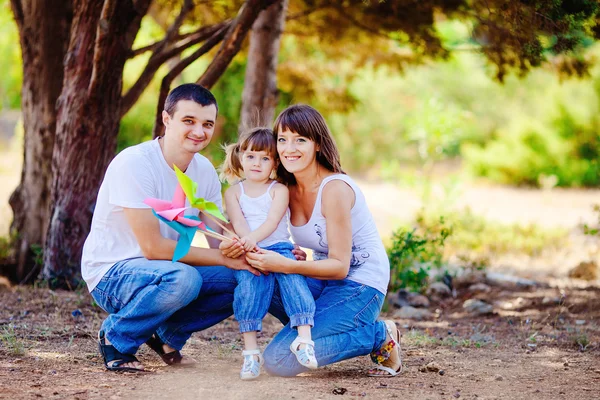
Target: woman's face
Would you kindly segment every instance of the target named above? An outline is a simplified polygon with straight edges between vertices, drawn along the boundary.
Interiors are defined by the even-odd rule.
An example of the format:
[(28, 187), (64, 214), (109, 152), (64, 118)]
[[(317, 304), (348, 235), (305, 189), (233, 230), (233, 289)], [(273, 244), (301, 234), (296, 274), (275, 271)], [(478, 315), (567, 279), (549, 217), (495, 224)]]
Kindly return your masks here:
[(316, 153), (319, 149), (315, 142), (309, 139), (289, 130), (282, 131), (281, 126), (278, 130), (277, 143), (277, 149), (281, 163), (288, 172), (294, 174), (302, 171), (316, 162)]

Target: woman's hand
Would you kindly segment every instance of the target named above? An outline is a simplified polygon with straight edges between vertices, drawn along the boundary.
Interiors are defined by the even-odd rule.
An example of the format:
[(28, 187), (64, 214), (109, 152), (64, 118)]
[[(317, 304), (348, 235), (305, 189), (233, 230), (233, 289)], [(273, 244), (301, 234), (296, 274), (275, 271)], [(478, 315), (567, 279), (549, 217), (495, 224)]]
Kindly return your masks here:
[(230, 240), (224, 240), (220, 242), (219, 248), (224, 256), (230, 258), (235, 258), (234, 259), (239, 257), (245, 253), (243, 246), (237, 238)]
[(253, 253), (246, 253), (246, 260), (251, 266), (263, 272), (274, 272), (293, 273), (289, 264), (295, 262), (273, 251), (261, 249), (257, 252)]

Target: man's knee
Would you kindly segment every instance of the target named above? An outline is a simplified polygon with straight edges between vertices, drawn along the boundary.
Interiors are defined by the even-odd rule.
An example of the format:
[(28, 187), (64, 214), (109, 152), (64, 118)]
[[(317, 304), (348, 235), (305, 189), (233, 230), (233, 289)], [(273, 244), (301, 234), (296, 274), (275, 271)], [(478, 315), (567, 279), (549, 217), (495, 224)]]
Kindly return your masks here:
[(197, 298), (201, 289), (203, 280), (199, 272), (194, 268), (182, 263), (174, 263), (171, 271), (167, 275), (163, 277), (163, 282), (167, 281), (174, 297), (180, 304), (179, 306), (182, 307), (188, 304)]

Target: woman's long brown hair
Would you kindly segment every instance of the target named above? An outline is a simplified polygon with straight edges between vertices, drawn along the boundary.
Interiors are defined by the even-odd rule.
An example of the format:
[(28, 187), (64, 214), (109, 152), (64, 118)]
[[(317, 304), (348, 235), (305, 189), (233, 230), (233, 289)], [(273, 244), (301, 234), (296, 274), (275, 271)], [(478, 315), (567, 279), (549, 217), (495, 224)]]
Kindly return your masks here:
[[(317, 162), (330, 171), (337, 173), (345, 173), (341, 168), (339, 152), (334, 139), (323, 117), (317, 110), (310, 106), (303, 104), (296, 104), (288, 107), (279, 114), (274, 124), (273, 130), (273, 134), (276, 140), (279, 130), (283, 131), (288, 130), (309, 139), (315, 143), (319, 149), (316, 154), (316, 158)], [(294, 175), (288, 172), (280, 162), (277, 169), (277, 175), (280, 181), (288, 185), (296, 185), (296, 180)]]

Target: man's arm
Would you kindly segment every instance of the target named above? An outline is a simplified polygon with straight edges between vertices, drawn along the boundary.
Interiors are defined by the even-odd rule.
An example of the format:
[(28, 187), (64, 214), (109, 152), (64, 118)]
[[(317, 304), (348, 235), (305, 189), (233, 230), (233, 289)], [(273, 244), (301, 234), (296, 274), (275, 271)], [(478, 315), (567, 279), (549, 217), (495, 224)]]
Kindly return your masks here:
[[(124, 208), (125, 216), (135, 235), (143, 254), (147, 259), (154, 260), (171, 260), (173, 256), (177, 242), (166, 238), (160, 233), (159, 220), (155, 217), (150, 209), (144, 209)], [(217, 249), (205, 249), (192, 246), (187, 255), (179, 261), (194, 266), (208, 266), (223, 265), (232, 269), (243, 270), (241, 269), (249, 270), (257, 276), (258, 272), (248, 265), (242, 257), (237, 259), (226, 257)]]

